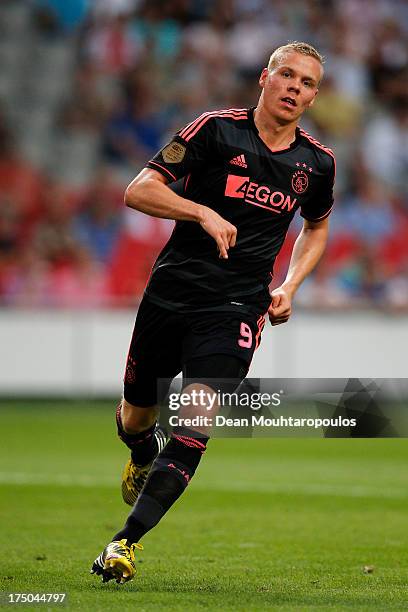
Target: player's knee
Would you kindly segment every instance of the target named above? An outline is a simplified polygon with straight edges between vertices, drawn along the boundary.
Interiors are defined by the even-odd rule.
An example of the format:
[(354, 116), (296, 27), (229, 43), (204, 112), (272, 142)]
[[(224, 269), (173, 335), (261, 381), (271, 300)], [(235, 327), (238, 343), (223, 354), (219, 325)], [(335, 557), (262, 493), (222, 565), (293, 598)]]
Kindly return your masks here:
[(154, 406), (148, 408), (135, 406), (123, 399), (121, 410), (121, 423), (124, 432), (128, 434), (137, 434), (142, 432), (152, 426), (156, 422), (158, 414), (158, 409)]

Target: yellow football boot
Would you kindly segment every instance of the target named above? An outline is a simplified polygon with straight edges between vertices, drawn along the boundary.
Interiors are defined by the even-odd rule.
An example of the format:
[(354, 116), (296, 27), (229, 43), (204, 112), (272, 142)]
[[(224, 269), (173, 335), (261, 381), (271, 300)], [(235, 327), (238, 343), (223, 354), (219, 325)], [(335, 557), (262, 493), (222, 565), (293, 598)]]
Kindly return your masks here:
[(123, 540), (110, 542), (94, 562), (91, 571), (92, 574), (102, 575), (102, 581), (105, 582), (115, 578), (117, 583), (122, 584), (134, 578), (136, 572), (135, 559), (135, 549), (143, 550), (143, 546), (137, 542), (128, 547), (126, 539), (121, 539)]

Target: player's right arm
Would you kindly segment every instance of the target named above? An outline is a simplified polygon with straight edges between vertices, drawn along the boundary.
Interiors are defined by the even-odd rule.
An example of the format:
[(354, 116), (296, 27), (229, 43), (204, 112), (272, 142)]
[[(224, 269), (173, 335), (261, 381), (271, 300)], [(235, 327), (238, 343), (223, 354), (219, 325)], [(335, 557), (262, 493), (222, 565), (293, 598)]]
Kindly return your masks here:
[(197, 222), (216, 242), (221, 258), (228, 259), (228, 248), (235, 246), (237, 231), (236, 227), (230, 223), (209, 207), (193, 202), (174, 193), (167, 185), (167, 180), (161, 173), (149, 168), (144, 168), (126, 188), (124, 201), (127, 206), (153, 216), (176, 220)]

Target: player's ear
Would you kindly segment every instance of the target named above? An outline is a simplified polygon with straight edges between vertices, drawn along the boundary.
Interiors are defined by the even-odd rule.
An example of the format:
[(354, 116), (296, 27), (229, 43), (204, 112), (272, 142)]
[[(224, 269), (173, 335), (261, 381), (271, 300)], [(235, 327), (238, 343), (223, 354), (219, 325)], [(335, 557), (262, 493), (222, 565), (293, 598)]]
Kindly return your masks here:
[(308, 107), (314, 106), (313, 105), (318, 92), (318, 90), (316, 90), (315, 94), (311, 101), (308, 103)]
[(259, 83), (262, 88), (264, 87), (266, 79), (269, 73), (268, 68), (264, 67), (262, 71), (259, 79)]

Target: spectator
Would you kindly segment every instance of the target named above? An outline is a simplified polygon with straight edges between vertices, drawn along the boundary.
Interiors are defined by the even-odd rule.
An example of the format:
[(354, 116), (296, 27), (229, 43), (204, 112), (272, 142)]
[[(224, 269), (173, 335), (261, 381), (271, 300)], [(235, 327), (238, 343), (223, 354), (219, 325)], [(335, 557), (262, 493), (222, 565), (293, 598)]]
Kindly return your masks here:
[(370, 172), (381, 179), (392, 189), (404, 189), (407, 196), (408, 192), (406, 188), (406, 179), (408, 167), (408, 114), (407, 97), (396, 99), (390, 109), (383, 109), (375, 116), (367, 121), (362, 140), (362, 154)]
[(113, 184), (112, 179), (108, 171), (101, 171), (96, 177), (80, 205), (82, 210), (73, 222), (73, 237), (87, 249), (94, 259), (101, 263), (108, 264), (111, 258), (113, 250), (119, 238), (122, 223), (120, 206), (123, 198), (121, 191)]

